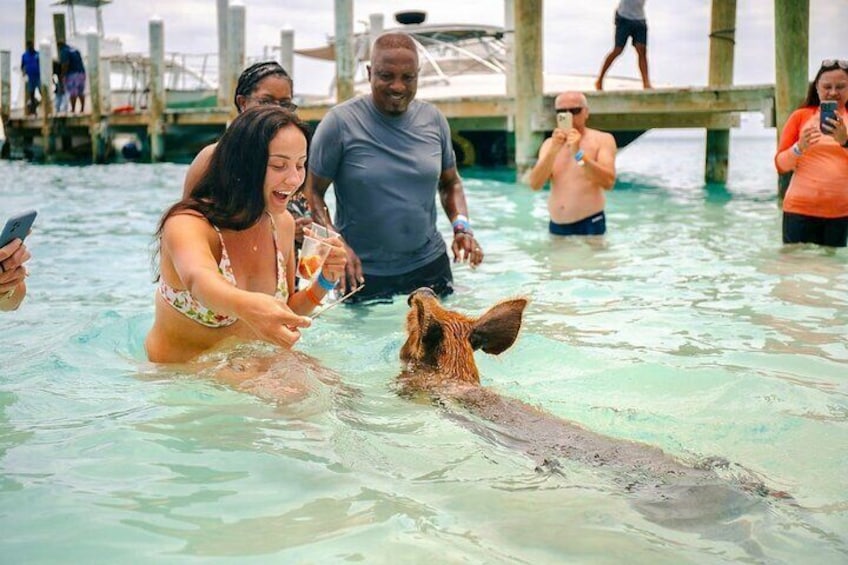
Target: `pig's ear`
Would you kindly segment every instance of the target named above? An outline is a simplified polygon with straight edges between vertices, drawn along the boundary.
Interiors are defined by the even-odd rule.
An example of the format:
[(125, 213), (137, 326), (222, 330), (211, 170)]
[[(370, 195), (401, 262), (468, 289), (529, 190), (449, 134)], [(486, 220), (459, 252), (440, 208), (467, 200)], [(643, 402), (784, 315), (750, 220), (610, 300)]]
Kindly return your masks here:
[(523, 312), (528, 302), (526, 298), (520, 298), (502, 302), (495, 305), (474, 322), (472, 331), (469, 340), (474, 350), (481, 349), (488, 354), (498, 355), (507, 349), (515, 342), (521, 325)]

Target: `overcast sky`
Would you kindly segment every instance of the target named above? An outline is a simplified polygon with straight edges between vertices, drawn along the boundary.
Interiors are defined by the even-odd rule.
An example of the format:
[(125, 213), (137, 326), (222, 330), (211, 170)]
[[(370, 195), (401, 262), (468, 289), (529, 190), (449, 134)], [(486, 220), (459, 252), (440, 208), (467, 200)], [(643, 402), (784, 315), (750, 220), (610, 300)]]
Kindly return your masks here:
[[(702, 86), (707, 82), (711, 0), (648, 0), (646, 6), (649, 29), (648, 47), (651, 79), (655, 86)], [(103, 9), (105, 34), (120, 38), (125, 52), (148, 52), (148, 20), (158, 15), (164, 22), (166, 52), (213, 53), (217, 50), (216, 0), (115, 0)], [(613, 12), (619, 0), (545, 0), (544, 5), (544, 70), (555, 73), (596, 74), (613, 40)], [(259, 57), (267, 47), (279, 45), (280, 29), (294, 29), (296, 49), (321, 46), (334, 31), (333, 0), (240, 0), (246, 10), (247, 56)], [(737, 23), (734, 83), (739, 84), (758, 84), (774, 82), (774, 13), (772, 0), (737, 0)], [(406, 9), (426, 9), (429, 23), (478, 23), (504, 25), (503, 0), (354, 0), (355, 30), (362, 31), (371, 13), (384, 13), (386, 28), (394, 26), (394, 12)], [(810, 46), (811, 76), (823, 58), (848, 58), (844, 28), (848, 18), (848, 0), (810, 0)], [(13, 75), (17, 75), (24, 38), (24, 0), (0, 0), (0, 49), (11, 51)], [(325, 94), (333, 76), (333, 65), (295, 56), (294, 73), (297, 93)], [(52, 12), (65, 10), (52, 4), (55, 0), (36, 0), (36, 37), (39, 42), (52, 36)], [(610, 74), (637, 78), (638, 74), (634, 52), (630, 47), (611, 69)], [(77, 28), (81, 33), (95, 28), (94, 9), (77, 8)]]

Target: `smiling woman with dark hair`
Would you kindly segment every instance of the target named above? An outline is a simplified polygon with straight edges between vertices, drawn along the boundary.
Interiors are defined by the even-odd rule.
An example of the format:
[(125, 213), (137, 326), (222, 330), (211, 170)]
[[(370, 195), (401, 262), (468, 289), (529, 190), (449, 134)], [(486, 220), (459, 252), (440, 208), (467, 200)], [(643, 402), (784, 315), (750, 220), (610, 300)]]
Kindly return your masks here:
[(312, 311), (343, 274), (347, 257), (340, 241), (326, 241), (333, 246), (318, 278), (303, 290), (295, 291), (294, 220), (286, 208), (291, 197), (302, 187), (309, 136), (308, 128), (291, 112), (276, 105), (263, 105), (247, 109), (237, 117), (216, 146), (205, 171), (188, 196), (170, 207), (163, 215), (158, 228), (159, 287), (155, 300), (155, 321), (144, 343), (150, 361), (172, 363), (189, 361), (228, 338), (264, 341), (284, 347), (291, 347), (300, 337), (299, 328), (311, 325), (306, 315)]
[[(778, 173), (794, 172), (783, 202), (783, 244), (812, 243), (830, 247), (845, 247), (848, 240), (848, 129), (845, 124), (848, 119), (848, 60), (828, 59), (823, 61), (810, 86), (804, 103), (791, 114), (784, 127), (775, 160)], [(822, 116), (821, 108), (828, 102), (833, 109), (832, 117)]]
[[(293, 103), (293, 79), (283, 67), (275, 61), (262, 61), (249, 66), (239, 76), (233, 99), (236, 110), (240, 113), (251, 107), (270, 105), (275, 105), (293, 112), (297, 111), (297, 105)], [(195, 185), (202, 177), (208, 166), (216, 145), (214, 143), (205, 147), (198, 153), (186, 173), (183, 196), (187, 196)], [(292, 197), (289, 202), (289, 211), (294, 215), (296, 224), (295, 240), (298, 247), (302, 240), (304, 228), (309, 226), (312, 222), (305, 199), (301, 193)]]

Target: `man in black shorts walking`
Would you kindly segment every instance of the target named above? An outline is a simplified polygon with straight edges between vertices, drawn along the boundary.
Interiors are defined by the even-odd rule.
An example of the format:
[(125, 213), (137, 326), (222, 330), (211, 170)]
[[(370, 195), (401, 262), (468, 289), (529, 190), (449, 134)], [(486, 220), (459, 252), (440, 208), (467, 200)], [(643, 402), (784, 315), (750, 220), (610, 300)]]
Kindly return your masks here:
[(595, 84), (596, 90), (603, 90), (603, 80), (609, 68), (615, 60), (623, 51), (628, 39), (632, 37), (632, 44), (638, 54), (638, 63), (644, 89), (652, 88), (649, 77), (646, 45), (647, 47), (647, 24), (644, 9), (645, 0), (620, 0), (615, 16), (615, 37), (614, 48), (607, 54)]

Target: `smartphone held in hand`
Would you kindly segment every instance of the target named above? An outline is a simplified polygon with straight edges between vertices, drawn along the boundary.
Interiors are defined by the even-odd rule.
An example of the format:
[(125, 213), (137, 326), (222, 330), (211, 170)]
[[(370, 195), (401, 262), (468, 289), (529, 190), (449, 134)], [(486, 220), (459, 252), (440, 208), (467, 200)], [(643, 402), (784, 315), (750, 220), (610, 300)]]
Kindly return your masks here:
[(567, 111), (562, 112), (557, 112), (556, 117), (557, 127), (566, 131), (572, 129), (573, 125), (573, 117), (571, 113)]
[(831, 133), (832, 127), (828, 120), (836, 118), (837, 102), (835, 101), (822, 101), (820, 107), (820, 130), (824, 133)]
[(0, 236), (0, 247), (3, 247), (15, 239), (19, 239), (23, 240), (27, 237), (36, 217), (37, 213), (35, 210), (28, 210), (12, 217), (8, 220)]

